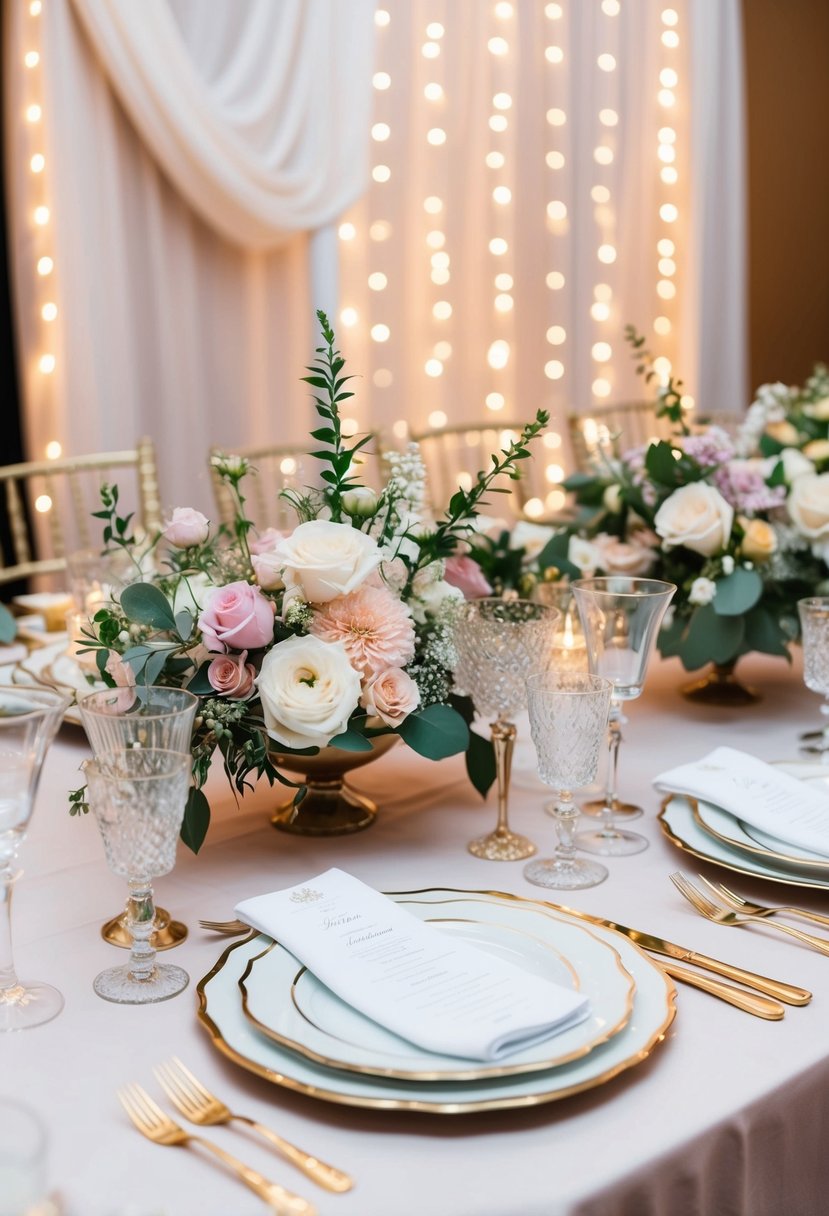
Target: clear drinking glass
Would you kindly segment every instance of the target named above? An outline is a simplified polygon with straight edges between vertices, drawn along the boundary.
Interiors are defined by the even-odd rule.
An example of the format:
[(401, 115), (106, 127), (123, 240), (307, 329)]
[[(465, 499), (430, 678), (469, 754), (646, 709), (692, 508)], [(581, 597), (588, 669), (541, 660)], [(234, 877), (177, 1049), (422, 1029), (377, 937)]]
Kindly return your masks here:
[(559, 841), (554, 859), (536, 859), (524, 868), (524, 877), (536, 886), (568, 890), (585, 888), (600, 884), (609, 875), (606, 867), (594, 861), (577, 858), (574, 840), (575, 825), (580, 813), (573, 801), (572, 791), (591, 783), (596, 775), (601, 747), (606, 737), (612, 688), (610, 681), (591, 674), (551, 670), (531, 676), (527, 682), (528, 704), (531, 733), (538, 757), (539, 776), (558, 793), (551, 811), (556, 821)]
[(40, 1210), (38, 1205), (46, 1197), (46, 1136), (42, 1124), (33, 1111), (15, 1100), (0, 1097), (0, 1216), (25, 1216)]
[(576, 845), (583, 850), (608, 856), (618, 856), (636, 853), (648, 848), (648, 841), (639, 834), (621, 830), (614, 825), (614, 815), (621, 807), (617, 792), (617, 767), (622, 725), (625, 721), (622, 704), (641, 695), (651, 653), (662, 618), (676, 590), (674, 585), (660, 580), (622, 576), (607, 576), (575, 581), (573, 587), (586, 638), (590, 671), (609, 680), (613, 686), (609, 723), (608, 789), (600, 806), (601, 822), (596, 830), (577, 834)]
[(18, 1030), (43, 1024), (58, 1015), (63, 1006), (63, 997), (55, 988), (43, 983), (20, 982), (16, 975), (12, 956), (10, 911), (13, 886), (20, 873), (15, 868), (17, 852), (25, 837), (46, 752), (70, 703), (69, 698), (54, 690), (1, 687), (0, 696), (0, 1031)]
[(829, 753), (829, 597), (807, 597), (797, 602), (801, 626), (804, 667), (803, 674), (804, 682), (809, 689), (822, 695), (825, 703), (821, 706), (821, 713), (828, 718), (824, 729), (806, 733), (800, 737), (813, 745), (802, 749), (812, 753)]
[(526, 837), (512, 832), (508, 825), (508, 799), (512, 756), (517, 727), (509, 718), (527, 706), (526, 679), (530, 673), (549, 666), (553, 637), (562, 615), (554, 608), (528, 600), (483, 598), (466, 602), (459, 607), (455, 621), (454, 640), (457, 653), (455, 683), (458, 690), (471, 696), (477, 713), (496, 716), (490, 727), (495, 752), (498, 796), (498, 820), (494, 831), (469, 843), (469, 851), (477, 857), (502, 861), (523, 859), (535, 853), (536, 847)]
[[(187, 690), (152, 685), (101, 690), (81, 698), (78, 706), (84, 728), (95, 756), (142, 747), (178, 752), (190, 752), (193, 724), (198, 705), (198, 698)], [(187, 938), (187, 928), (182, 922), (172, 918), (165, 908), (157, 907), (153, 946), (162, 950), (174, 947)], [(106, 920), (102, 928), (102, 937), (111, 944), (130, 949), (131, 938), (125, 922), (125, 912)]]
[(191, 753), (141, 747), (104, 754), (84, 764), (88, 787), (88, 801), (100, 828), (108, 866), (130, 884), (125, 923), (131, 939), (130, 958), (125, 965), (107, 969), (97, 976), (93, 986), (98, 995), (115, 1003), (138, 1004), (157, 1002), (176, 995), (185, 988), (190, 978), (181, 967), (156, 962), (156, 950), (151, 940), (155, 924), (152, 879), (171, 872), (175, 864), (176, 846), (190, 784)]

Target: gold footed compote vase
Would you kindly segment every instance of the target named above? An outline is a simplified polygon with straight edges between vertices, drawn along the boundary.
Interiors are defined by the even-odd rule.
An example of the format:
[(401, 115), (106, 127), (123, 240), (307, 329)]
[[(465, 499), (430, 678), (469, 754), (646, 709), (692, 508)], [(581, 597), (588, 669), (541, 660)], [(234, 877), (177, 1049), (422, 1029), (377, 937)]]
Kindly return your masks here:
[(742, 683), (737, 677), (735, 671), (737, 664), (737, 659), (727, 663), (714, 663), (708, 671), (682, 687), (681, 692), (685, 699), (698, 704), (719, 706), (726, 708), (740, 708), (755, 704), (762, 700), (761, 694), (755, 689)]
[(271, 760), (279, 768), (295, 774), (303, 781), (307, 792), (299, 803), (295, 804), (293, 796), (282, 803), (271, 816), (271, 823), (277, 829), (290, 834), (319, 837), (350, 834), (369, 828), (378, 814), (378, 807), (373, 800), (352, 788), (346, 781), (346, 774), (377, 759), (391, 749), (398, 740), (397, 734), (389, 732), (371, 737), (372, 750), (359, 752), (330, 747), (321, 748), (317, 755), (307, 756), (271, 751)]
[(598, 809), (601, 821), (595, 830), (579, 833), (575, 842), (578, 849), (606, 856), (622, 856), (641, 852), (648, 847), (648, 840), (639, 834), (617, 828), (614, 817), (624, 805), (641, 814), (641, 809), (632, 804), (623, 804), (618, 797), (617, 772), (625, 703), (639, 697), (643, 688), (649, 660), (663, 616), (676, 590), (675, 585), (660, 580), (621, 576), (607, 576), (575, 581), (573, 588), (585, 635), (590, 672), (609, 681), (612, 687), (608, 731), (609, 754), (607, 791), (602, 802), (582, 810)]
[(532, 601), (485, 598), (469, 601), (460, 606), (455, 619), (454, 640), (457, 653), (455, 687), (470, 696), (478, 714), (495, 716), (490, 728), (495, 755), (498, 807), (496, 827), (493, 831), (468, 843), (469, 852), (479, 858), (498, 861), (512, 861), (528, 858), (536, 852), (536, 846), (526, 837), (511, 830), (507, 819), (512, 756), (517, 730), (510, 718), (527, 706), (526, 680), (531, 673), (548, 666), (554, 635), (562, 615), (555, 608)]
[[(132, 688), (108, 689), (91, 694), (78, 701), (81, 719), (94, 756), (139, 748), (153, 748), (178, 752), (189, 752), (198, 698), (187, 690), (151, 685)], [(155, 908), (153, 947), (157, 950), (166, 950), (176, 946), (186, 939), (188, 931), (183, 923), (172, 918), (166, 908)], [(128, 926), (126, 911), (107, 919), (101, 929), (101, 936), (110, 944), (126, 949), (131, 949), (132, 935)]]
[(64, 1003), (61, 993), (50, 985), (40, 982), (26, 982), (18, 980), (13, 961), (11, 931), (11, 902), (13, 887), (21, 873), (16, 868), (17, 853), (24, 840), (32, 812), (42, 765), (48, 748), (70, 703), (69, 699), (56, 691), (2, 688), (0, 692), (0, 1032), (20, 1030), (44, 1024), (59, 1015)]

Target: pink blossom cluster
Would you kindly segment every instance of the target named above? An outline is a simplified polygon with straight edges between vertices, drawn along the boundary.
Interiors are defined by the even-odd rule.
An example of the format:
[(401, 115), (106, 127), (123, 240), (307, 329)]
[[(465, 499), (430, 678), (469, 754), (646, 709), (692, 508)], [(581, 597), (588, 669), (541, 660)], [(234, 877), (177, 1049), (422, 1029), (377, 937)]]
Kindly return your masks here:
[(771, 487), (767, 485), (762, 470), (747, 462), (733, 461), (717, 469), (713, 474), (711, 480), (729, 504), (742, 513), (754, 513), (773, 509), (782, 505), (786, 501), (787, 489), (785, 485)]
[(713, 468), (726, 463), (734, 458), (735, 452), (733, 443), (727, 432), (720, 427), (712, 426), (702, 434), (686, 436), (681, 442), (684, 452), (698, 463), (702, 468)]

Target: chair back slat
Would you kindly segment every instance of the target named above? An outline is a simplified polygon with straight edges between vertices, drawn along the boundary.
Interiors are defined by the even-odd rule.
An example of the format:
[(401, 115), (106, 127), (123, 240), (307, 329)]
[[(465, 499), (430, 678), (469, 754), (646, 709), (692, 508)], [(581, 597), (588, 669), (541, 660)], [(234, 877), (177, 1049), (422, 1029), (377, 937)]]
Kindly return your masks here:
[(31, 562), (31, 551), (26, 523), (26, 516), (18, 483), (11, 479), (6, 482), (6, 501), (12, 552), (12, 566), (19, 564), (25, 564)]
[(603, 456), (617, 454), (627, 449), (645, 445), (655, 439), (668, 438), (671, 430), (670, 421), (656, 417), (655, 406), (651, 400), (597, 407), (588, 413), (571, 415), (568, 421), (569, 431), (575, 466), (579, 472), (590, 471)]
[[(460, 484), (470, 489), (478, 472), (491, 468), (491, 457), (506, 447), (511, 436), (518, 437), (525, 424), (517, 422), (492, 423), (488, 421), (412, 433), (411, 439), (418, 443), (427, 473), (430, 506), (434, 512), (442, 512)], [(535, 460), (521, 462), (521, 479), (516, 481), (503, 477), (494, 484), (507, 493), (493, 495), (487, 504), (491, 513), (516, 519), (524, 517), (526, 505), (530, 498), (543, 498), (545, 489), (541, 467), (545, 461), (538, 449)]]

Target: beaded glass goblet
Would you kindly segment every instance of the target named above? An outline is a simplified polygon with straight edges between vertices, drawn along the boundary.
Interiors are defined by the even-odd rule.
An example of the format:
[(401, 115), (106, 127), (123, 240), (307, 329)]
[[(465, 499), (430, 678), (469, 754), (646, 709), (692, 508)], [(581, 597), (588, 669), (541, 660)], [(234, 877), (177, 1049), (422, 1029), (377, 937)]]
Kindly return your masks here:
[[(138, 748), (154, 748), (182, 753), (190, 750), (193, 725), (199, 699), (187, 690), (154, 685), (107, 689), (92, 693), (82, 698), (78, 706), (83, 725), (95, 757), (113, 752)], [(172, 918), (165, 908), (157, 907), (153, 944), (157, 949), (165, 950), (176, 946), (187, 937), (187, 927), (180, 921)], [(105, 921), (100, 931), (105, 941), (123, 948), (130, 948), (131, 938), (125, 923), (125, 912)]]
[(187, 753), (148, 748), (130, 750), (106, 753), (84, 764), (88, 787), (88, 800), (100, 830), (109, 867), (130, 884), (126, 911), (126, 926), (131, 938), (130, 958), (125, 965), (107, 969), (97, 976), (93, 986), (98, 995), (114, 1003), (139, 1004), (162, 1001), (184, 990), (190, 978), (181, 967), (158, 963), (151, 939), (155, 925), (152, 879), (170, 872), (175, 864), (176, 846), (190, 784), (191, 756)]
[(538, 757), (539, 776), (558, 794), (551, 809), (557, 825), (559, 842), (554, 859), (536, 859), (523, 868), (525, 879), (537, 886), (568, 890), (595, 886), (608, 876), (607, 868), (597, 862), (576, 857), (574, 836), (579, 810), (573, 801), (572, 791), (589, 784), (595, 779), (601, 747), (606, 737), (612, 685), (608, 680), (588, 673), (553, 671), (531, 675), (527, 682), (528, 704), (531, 733)]
[(498, 799), (498, 818), (495, 830), (467, 845), (470, 852), (480, 858), (502, 861), (523, 859), (535, 853), (537, 847), (524, 836), (511, 832), (508, 823), (508, 801), (512, 754), (516, 735), (516, 725), (509, 719), (527, 705), (526, 680), (531, 673), (549, 666), (553, 638), (562, 615), (551, 606), (520, 599), (507, 600), (487, 598), (464, 602), (459, 608), (455, 620), (454, 638), (457, 655), (455, 682), (457, 690), (471, 695), (477, 713), (496, 716), (490, 727), (495, 752)]
[(639, 834), (618, 829), (614, 823), (614, 815), (622, 807), (617, 792), (617, 769), (624, 703), (641, 695), (652, 650), (660, 624), (677, 587), (665, 581), (625, 576), (607, 576), (575, 581), (573, 588), (585, 633), (590, 671), (609, 680), (613, 686), (609, 723), (609, 751), (608, 784), (604, 800), (599, 805), (601, 821), (596, 831), (580, 833), (576, 838), (577, 848), (607, 856), (619, 856), (641, 852), (649, 846), (647, 840)]
[(822, 730), (809, 731), (800, 738), (811, 745), (801, 750), (820, 754), (829, 752), (829, 597), (808, 597), (798, 601), (798, 613), (800, 617), (804, 666), (803, 673), (804, 682), (810, 690), (818, 693), (825, 699), (820, 712), (827, 717), (826, 724)]
[(14, 884), (21, 873), (16, 868), (17, 853), (25, 838), (46, 753), (70, 703), (69, 698), (53, 690), (3, 687), (0, 691), (0, 1032), (24, 1029), (48, 1022), (60, 1012), (64, 1004), (62, 995), (52, 986), (39, 982), (21, 982), (16, 975), (11, 948), (11, 901)]

